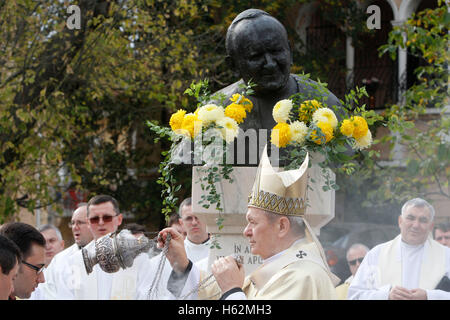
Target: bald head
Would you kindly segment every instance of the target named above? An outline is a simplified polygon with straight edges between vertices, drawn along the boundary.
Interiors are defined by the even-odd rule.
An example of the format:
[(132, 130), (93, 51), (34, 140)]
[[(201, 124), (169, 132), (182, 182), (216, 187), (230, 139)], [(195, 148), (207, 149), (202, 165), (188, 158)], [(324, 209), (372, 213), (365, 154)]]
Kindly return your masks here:
[(226, 38), (226, 51), (229, 56), (233, 56), (236, 52), (236, 45), (235, 41), (240, 32), (243, 32), (243, 29), (249, 28), (252, 25), (257, 23), (272, 24), (285, 38), (287, 41), (287, 33), (285, 27), (275, 18), (266, 12), (262, 10), (258, 9), (249, 9), (244, 11), (239, 14), (235, 18), (230, 25), (227, 31)]
[(79, 247), (83, 247), (91, 241), (93, 240), (93, 235), (88, 227), (87, 220), (87, 204), (83, 204), (77, 208), (73, 213), (70, 225), (71, 227), (75, 242)]

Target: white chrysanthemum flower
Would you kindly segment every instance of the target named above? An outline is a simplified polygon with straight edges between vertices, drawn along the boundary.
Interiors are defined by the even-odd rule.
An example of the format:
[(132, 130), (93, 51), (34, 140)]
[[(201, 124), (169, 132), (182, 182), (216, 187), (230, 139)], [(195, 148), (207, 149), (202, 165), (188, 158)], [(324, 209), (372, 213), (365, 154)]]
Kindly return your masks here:
[(292, 108), (292, 101), (288, 99), (284, 99), (276, 103), (276, 104), (273, 109), (273, 116), (274, 120), (278, 123), (286, 123), (286, 122), (289, 118), (289, 114)]
[(214, 104), (208, 104), (204, 106), (203, 106), (198, 109), (198, 119), (202, 121), (203, 125), (207, 126), (209, 124), (217, 121), (224, 118), (225, 117), (223, 108)]
[(372, 144), (372, 135), (370, 130), (368, 130), (366, 134), (362, 137), (358, 139), (355, 139), (355, 147), (360, 150), (364, 149), (368, 147)]
[(303, 144), (306, 139), (308, 132), (308, 127), (306, 126), (304, 122), (298, 121), (294, 121), (294, 122), (290, 124), (291, 136), (291, 141), (296, 143)]
[(221, 133), (224, 140), (228, 143), (233, 141), (237, 136), (239, 132), (239, 127), (237, 123), (234, 119), (228, 117), (224, 117), (221, 119), (216, 121), (216, 125), (220, 127), (219, 129)]
[(332, 110), (328, 108), (319, 108), (313, 113), (312, 118), (313, 122), (317, 123), (321, 122), (325, 122), (331, 125), (334, 130), (337, 127), (338, 123), (337, 117), (336, 116)]

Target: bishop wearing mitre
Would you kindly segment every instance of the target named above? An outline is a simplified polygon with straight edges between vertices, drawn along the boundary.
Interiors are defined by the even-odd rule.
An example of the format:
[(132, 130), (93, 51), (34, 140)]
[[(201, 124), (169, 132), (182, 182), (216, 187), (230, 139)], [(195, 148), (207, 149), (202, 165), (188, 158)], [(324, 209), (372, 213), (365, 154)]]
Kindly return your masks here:
[(265, 148), (256, 175), (252, 192), (249, 198), (246, 219), (248, 223), (243, 233), (249, 242), (252, 254), (259, 255), (263, 260), (263, 264), (245, 278), (244, 268), (231, 256), (220, 258), (212, 264), (211, 269), (214, 279), (208, 280), (210, 276), (187, 259), (182, 236), (170, 228), (160, 231), (159, 246), (163, 247), (169, 233), (171, 237), (168, 248), (167, 257), (173, 268), (167, 287), (175, 299), (207, 299), (211, 298), (230, 299), (242, 299), (325, 300), (336, 299), (335, 285), (339, 282), (338, 278), (330, 272), (323, 249), (305, 217), (307, 188), (308, 154), (299, 169), (284, 171), (272, 167)]

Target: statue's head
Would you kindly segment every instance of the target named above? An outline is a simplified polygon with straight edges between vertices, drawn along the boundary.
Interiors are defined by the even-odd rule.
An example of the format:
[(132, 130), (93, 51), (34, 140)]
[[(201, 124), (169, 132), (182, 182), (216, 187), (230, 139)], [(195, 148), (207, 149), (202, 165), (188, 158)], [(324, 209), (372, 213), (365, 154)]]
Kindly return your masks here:
[(256, 9), (248, 9), (237, 16), (228, 28), (226, 39), (227, 61), (234, 70), (238, 71), (245, 82), (251, 79), (256, 85), (255, 90), (260, 93), (270, 93), (284, 88), (288, 81), (292, 62), (291, 48), (288, 39), (286, 30), (282, 24), (276, 19), (264, 11)]

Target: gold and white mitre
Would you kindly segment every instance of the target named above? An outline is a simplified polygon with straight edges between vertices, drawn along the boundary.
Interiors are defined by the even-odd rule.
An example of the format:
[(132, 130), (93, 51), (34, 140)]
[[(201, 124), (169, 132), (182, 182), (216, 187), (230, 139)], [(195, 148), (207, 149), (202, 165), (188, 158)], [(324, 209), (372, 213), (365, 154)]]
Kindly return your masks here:
[(307, 173), (309, 159), (309, 155), (307, 154), (303, 163), (299, 169), (286, 171), (277, 171), (273, 168), (267, 155), (267, 145), (262, 154), (259, 166), (256, 175), (252, 192), (249, 197), (248, 206), (258, 208), (279, 214), (285, 215), (304, 216), (306, 209), (306, 195), (308, 178)]
[(305, 235), (308, 242), (314, 242), (319, 250), (322, 261), (332, 281), (336, 286), (340, 280), (330, 270), (328, 266), (326, 256), (321, 245), (309, 223), (310, 216), (305, 215), (307, 207), (308, 175), (309, 155), (308, 152), (303, 163), (298, 169), (285, 171), (281, 168), (274, 168), (271, 164), (267, 152), (267, 145), (262, 154), (252, 191), (249, 197), (248, 207), (254, 207), (274, 213), (289, 216), (297, 216), (302, 217), (305, 225)]

